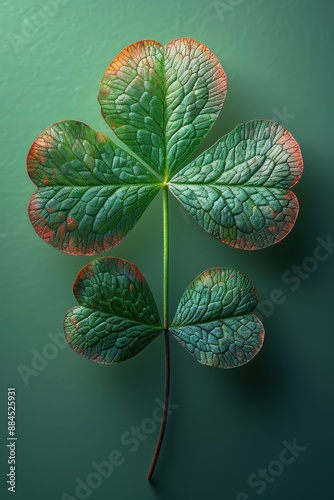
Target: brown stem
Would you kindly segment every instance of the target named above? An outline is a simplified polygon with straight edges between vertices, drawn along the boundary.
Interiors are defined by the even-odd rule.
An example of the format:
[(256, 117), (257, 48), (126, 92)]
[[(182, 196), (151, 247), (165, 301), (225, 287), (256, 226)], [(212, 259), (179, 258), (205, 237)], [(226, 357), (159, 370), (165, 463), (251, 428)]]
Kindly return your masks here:
[(147, 479), (151, 481), (155, 468), (159, 455), (165, 432), (166, 425), (167, 421), (169, 400), (170, 382), (170, 360), (169, 337), (169, 332), (166, 328), (164, 334), (165, 356), (165, 378), (164, 401), (164, 405), (160, 431), (158, 439), (152, 461), (148, 474)]

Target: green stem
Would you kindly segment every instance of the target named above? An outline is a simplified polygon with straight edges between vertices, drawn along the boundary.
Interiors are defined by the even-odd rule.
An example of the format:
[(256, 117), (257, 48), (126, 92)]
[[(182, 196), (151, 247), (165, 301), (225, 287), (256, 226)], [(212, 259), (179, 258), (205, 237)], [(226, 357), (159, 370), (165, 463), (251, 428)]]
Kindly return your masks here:
[(161, 426), (159, 435), (154, 454), (147, 478), (149, 481), (152, 478), (159, 455), (165, 432), (167, 420), (169, 400), (170, 380), (170, 360), (169, 337), (169, 319), (168, 315), (169, 303), (168, 305), (169, 297), (169, 228), (168, 205), (168, 186), (164, 184), (163, 191), (163, 308), (164, 330), (165, 360), (165, 377), (164, 400), (164, 405)]
[(168, 312), (169, 306), (168, 302), (169, 298), (169, 225), (168, 202), (168, 187), (166, 184), (163, 189), (163, 309), (164, 327), (165, 331), (168, 330), (169, 324)]

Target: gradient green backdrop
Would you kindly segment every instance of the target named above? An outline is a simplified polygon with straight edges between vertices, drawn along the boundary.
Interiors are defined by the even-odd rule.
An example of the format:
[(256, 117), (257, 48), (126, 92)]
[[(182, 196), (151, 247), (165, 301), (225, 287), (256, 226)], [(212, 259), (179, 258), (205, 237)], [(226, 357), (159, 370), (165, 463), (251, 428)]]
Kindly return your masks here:
[[(126, 460), (87, 497), (93, 500), (173, 500), (212, 498), (224, 500), (267, 499), (307, 500), (332, 498), (333, 490), (333, 309), (333, 249), (323, 250), (321, 261), (311, 260), (320, 239), (334, 238), (333, 153), (333, 1), (300, 0), (149, 1), (3, 0), (1, 6), (1, 197), (0, 249), (1, 253), (1, 387), (0, 391), (1, 437), (0, 443), (1, 473), (0, 497), (21, 500), (60, 500), (65, 492), (75, 498), (76, 477), (84, 480), (95, 470), (91, 463), (105, 461), (112, 450), (118, 449)], [(272, 248), (256, 252), (244, 252), (225, 246), (204, 233), (171, 199), (171, 315), (185, 287), (200, 271), (213, 266), (233, 266), (255, 280), (261, 301), (268, 301), (274, 289), (280, 290), (280, 305), (261, 304), (267, 334), (263, 350), (251, 363), (239, 369), (224, 371), (201, 366), (172, 339), (171, 346), (171, 402), (179, 407), (169, 419), (165, 442), (152, 485), (145, 479), (158, 432), (149, 435), (132, 454), (120, 440), (123, 433), (151, 418), (156, 398), (163, 398), (163, 341), (161, 337), (139, 355), (126, 363), (108, 367), (89, 362), (48, 337), (61, 332), (64, 313), (75, 304), (71, 286), (78, 270), (91, 259), (62, 254), (38, 239), (27, 218), (27, 205), (34, 188), (26, 174), (25, 159), (30, 144), (47, 125), (65, 119), (78, 119), (108, 134), (108, 128), (102, 120), (96, 98), (101, 77), (110, 61), (127, 45), (142, 38), (152, 38), (164, 43), (183, 35), (203, 42), (217, 55), (227, 73), (229, 86), (225, 108), (201, 150), (240, 123), (255, 118), (274, 118), (289, 128), (301, 145), (305, 163), (305, 172), (296, 190), (302, 208), (295, 227), (287, 239)], [(135, 261), (145, 275), (160, 305), (162, 297), (162, 216), (159, 196), (124, 242), (107, 254)], [(7, 493), (6, 399), (8, 385), (17, 387), (17, 496)], [(307, 449), (281, 472), (279, 464), (272, 465), (283, 448), (282, 441), (294, 441)], [(262, 493), (247, 483), (249, 477), (269, 465), (277, 474)], [(281, 277), (295, 266), (306, 267), (298, 282), (285, 283)], [(36, 368), (36, 352), (53, 358), (40, 363), (37, 369), (23, 380), (22, 370)]]

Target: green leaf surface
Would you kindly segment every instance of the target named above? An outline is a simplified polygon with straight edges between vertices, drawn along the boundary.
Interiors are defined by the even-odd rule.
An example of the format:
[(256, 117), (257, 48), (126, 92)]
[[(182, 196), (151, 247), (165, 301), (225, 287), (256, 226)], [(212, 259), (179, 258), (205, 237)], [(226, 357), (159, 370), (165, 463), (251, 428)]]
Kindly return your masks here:
[(100, 86), (99, 99), (102, 113), (106, 121), (120, 139), (133, 151), (159, 173), (163, 179), (167, 180), (169, 174), (174, 173), (203, 140), (216, 119), (225, 99), (227, 85), (225, 74), (218, 60), (206, 46), (189, 38), (181, 38), (169, 42), (165, 47), (153, 40), (145, 40), (134, 43), (126, 48), (111, 62), (104, 75)]
[(170, 330), (179, 343), (202, 364), (222, 368), (233, 368), (244, 364), (252, 359), (262, 347), (264, 336), (264, 328), (259, 319), (252, 313), (258, 302), (257, 293), (251, 280), (236, 270), (220, 268), (212, 268), (203, 272), (188, 286), (181, 299)]
[(128, 153), (115, 144), (103, 134), (92, 129), (83, 123), (75, 121), (64, 121), (50, 126), (34, 142), (28, 154), (27, 163), (29, 175), (38, 188), (31, 198), (29, 206), (29, 217), (37, 234), (47, 242), (66, 253), (82, 255), (91, 255), (105, 251), (119, 243), (134, 226), (160, 189), (161, 185), (155, 176)]
[(79, 354), (95, 362), (108, 364), (123, 361), (137, 354), (161, 333), (162, 329), (161, 323), (155, 302), (150, 289), (144, 277), (135, 265), (125, 260), (109, 257), (93, 260), (80, 271), (74, 285), (74, 294), (79, 304), (67, 312), (64, 322), (65, 336), (72, 349)]
[(299, 180), (303, 168), (301, 152), (296, 141), (284, 127), (272, 121), (256, 120), (240, 125), (186, 166), (181, 166), (210, 130), (224, 102), (227, 87), (225, 74), (218, 60), (206, 46), (189, 38), (181, 38), (164, 45), (152, 40), (143, 40), (128, 46), (111, 62), (104, 75), (100, 86), (99, 99), (103, 116), (119, 138), (132, 150), (128, 153), (102, 134), (80, 122), (68, 121), (57, 123), (46, 129), (33, 144), (27, 157), (28, 173), (38, 188), (30, 200), (29, 216), (35, 230), (44, 240), (63, 252), (80, 255), (93, 255), (107, 250), (119, 243), (134, 226), (163, 185), (167, 184), (173, 194), (204, 229), (219, 240), (237, 248), (251, 250), (264, 248), (280, 241), (287, 235), (295, 223), (299, 207), (297, 198), (290, 188)]
[(260, 249), (278, 242), (286, 236), (294, 225), (299, 209), (298, 201), (295, 195), (290, 189), (300, 178), (303, 166), (301, 153), (298, 144), (292, 136), (284, 127), (273, 121), (255, 120), (239, 126), (221, 139), (174, 175), (169, 184), (170, 190), (186, 209), (205, 230), (221, 241), (235, 247), (249, 250)]

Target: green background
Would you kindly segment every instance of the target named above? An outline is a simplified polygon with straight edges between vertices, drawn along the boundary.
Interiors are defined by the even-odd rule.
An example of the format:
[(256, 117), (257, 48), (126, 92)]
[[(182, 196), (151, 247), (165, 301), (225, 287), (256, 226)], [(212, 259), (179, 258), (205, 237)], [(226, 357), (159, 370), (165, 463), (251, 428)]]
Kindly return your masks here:
[[(268, 499), (272, 500), (330, 498), (332, 494), (333, 396), (333, 249), (321, 250), (322, 261), (312, 259), (320, 239), (334, 238), (333, 217), (333, 21), (334, 9), (332, 1), (291, 0), (161, 1), (54, 0), (47, 2), (20, 0), (3, 0), (1, 4), (1, 175), (1, 377), (0, 400), (1, 424), (1, 498), (11, 498), (5, 483), (8, 470), (6, 442), (7, 387), (17, 387), (17, 500), (60, 500), (65, 492), (75, 498), (76, 477), (84, 481), (94, 470), (92, 463), (107, 460), (111, 450), (119, 449), (125, 461), (87, 497), (93, 500), (214, 498), (225, 500)], [(226, 371), (201, 366), (172, 339), (171, 344), (171, 403), (179, 406), (170, 416), (164, 445), (152, 485), (145, 479), (158, 433), (146, 434), (135, 452), (120, 442), (122, 434), (145, 423), (156, 406), (155, 399), (163, 397), (163, 338), (159, 338), (138, 356), (118, 366), (99, 366), (76, 355), (69, 347), (55, 344), (48, 335), (61, 333), (65, 311), (76, 304), (71, 287), (78, 270), (91, 259), (64, 255), (38, 239), (27, 218), (27, 205), (34, 188), (26, 174), (25, 158), (30, 145), (39, 133), (53, 122), (75, 118), (107, 133), (96, 98), (100, 79), (110, 61), (127, 45), (142, 38), (152, 38), (164, 43), (183, 35), (202, 41), (217, 55), (227, 73), (229, 88), (223, 111), (201, 151), (238, 124), (254, 118), (274, 118), (287, 127), (301, 144), (305, 165), (304, 175), (295, 190), (302, 208), (293, 232), (281, 243), (263, 251), (245, 252), (223, 245), (206, 234), (171, 200), (171, 315), (188, 283), (205, 268), (216, 266), (235, 267), (256, 281), (267, 335), (263, 350), (252, 362), (238, 369)], [(135, 262), (145, 275), (159, 304), (162, 300), (162, 217), (160, 197), (155, 200), (130, 235), (109, 254)], [(285, 441), (294, 442), (307, 448), (282, 471), (276, 463)], [(277, 473), (262, 492), (246, 483), (250, 476), (268, 465)], [(274, 289), (279, 290), (280, 304), (269, 302)], [(287, 282), (282, 276), (291, 278), (293, 272), (303, 273), (298, 280)], [(36, 352), (43, 356), (36, 370)], [(23, 369), (35, 370), (23, 377)]]

